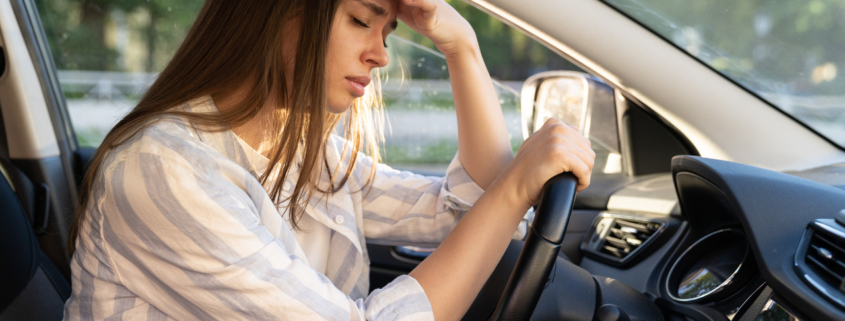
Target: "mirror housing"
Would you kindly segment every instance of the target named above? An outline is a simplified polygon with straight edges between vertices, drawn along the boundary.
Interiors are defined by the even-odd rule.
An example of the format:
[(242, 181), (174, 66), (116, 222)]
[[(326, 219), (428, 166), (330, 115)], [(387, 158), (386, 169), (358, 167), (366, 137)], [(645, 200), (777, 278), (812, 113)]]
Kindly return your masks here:
[(521, 90), (521, 112), (523, 136), (526, 138), (541, 127), (551, 117), (559, 118), (567, 124), (576, 126), (581, 134), (591, 140), (593, 149), (596, 153), (596, 172), (607, 174), (621, 173), (626, 170), (622, 160), (622, 147), (620, 143), (620, 127), (617, 120), (617, 103), (622, 101), (617, 98), (614, 88), (608, 85), (601, 80), (586, 73), (570, 71), (551, 71), (537, 74), (526, 80)]
[[(551, 117), (559, 118), (569, 125), (577, 126), (580, 133), (585, 136), (606, 145), (612, 151), (619, 152), (619, 142), (616, 118), (616, 111), (614, 89), (599, 79), (585, 73), (570, 71), (551, 71), (537, 74), (532, 76), (525, 81), (521, 93), (521, 110), (523, 134), (525, 138), (540, 128)], [(594, 130), (598, 128), (603, 130)]]

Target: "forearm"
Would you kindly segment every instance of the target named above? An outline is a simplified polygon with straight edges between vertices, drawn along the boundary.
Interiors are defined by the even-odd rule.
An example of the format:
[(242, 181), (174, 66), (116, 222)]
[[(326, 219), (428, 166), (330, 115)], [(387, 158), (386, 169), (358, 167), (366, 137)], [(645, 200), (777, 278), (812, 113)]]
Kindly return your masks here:
[(511, 237), (527, 207), (524, 203), (515, 199), (508, 189), (498, 188), (494, 185), (501, 185), (498, 180), (475, 204), (434, 252), (410, 273), (421, 285), (431, 303), (436, 320), (458, 320), (463, 316), (491, 274), (506, 249)]
[(475, 42), (464, 49), (446, 56), (454, 98), (458, 124), (459, 157), (466, 170), (475, 182), (481, 187), (486, 189), (490, 183), (494, 181), (513, 158), (513, 153), (498, 97), (477, 45)]

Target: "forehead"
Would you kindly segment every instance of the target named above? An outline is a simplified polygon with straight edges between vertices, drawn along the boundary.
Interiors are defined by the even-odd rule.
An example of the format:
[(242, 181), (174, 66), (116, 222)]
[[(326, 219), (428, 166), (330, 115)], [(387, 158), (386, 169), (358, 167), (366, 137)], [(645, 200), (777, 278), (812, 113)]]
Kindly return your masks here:
[(378, 16), (395, 17), (397, 13), (397, 8), (399, 0), (347, 0), (346, 4), (351, 6), (365, 8), (373, 13)]

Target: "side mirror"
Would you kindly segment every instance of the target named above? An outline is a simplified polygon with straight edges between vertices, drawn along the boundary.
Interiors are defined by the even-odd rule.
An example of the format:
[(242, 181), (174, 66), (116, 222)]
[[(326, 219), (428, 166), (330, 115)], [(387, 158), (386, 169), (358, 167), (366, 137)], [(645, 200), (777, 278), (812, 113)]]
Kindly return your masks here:
[[(537, 74), (526, 80), (521, 90), (521, 110), (523, 134), (525, 138), (540, 128), (551, 117), (559, 118), (567, 124), (577, 126), (581, 134), (590, 139), (597, 154), (597, 170), (606, 173), (617, 173), (622, 171), (620, 147), (617, 122), (615, 93), (613, 88), (597, 78), (585, 73), (570, 71), (551, 71)], [(605, 165), (603, 171), (599, 166), (599, 161)]]

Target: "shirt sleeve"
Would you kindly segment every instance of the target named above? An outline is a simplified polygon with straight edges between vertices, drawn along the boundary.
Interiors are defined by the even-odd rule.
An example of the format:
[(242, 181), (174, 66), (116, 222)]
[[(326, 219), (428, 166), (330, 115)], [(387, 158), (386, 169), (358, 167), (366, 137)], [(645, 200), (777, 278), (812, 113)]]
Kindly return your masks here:
[(116, 162), (104, 175), (102, 194), (96, 198), (103, 214), (100, 219), (102, 237), (116, 280), (136, 295), (173, 318), (187, 320), (235, 319), (292, 320), (433, 320), (431, 306), (420, 285), (411, 276), (401, 276), (384, 288), (374, 292), (364, 299), (352, 300), (321, 274), (316, 272), (295, 254), (295, 244), (273, 236), (261, 222), (260, 217), (276, 208), (255, 200), (263, 188), (236, 165), (204, 159), (171, 158), (147, 153), (141, 153)]
[[(368, 186), (364, 185), (362, 206), (364, 219), (364, 231), (369, 243), (399, 245), (435, 246), (440, 243), (482, 194), (484, 190), (475, 183), (464, 168), (457, 153), (446, 170), (446, 177), (436, 177), (424, 176), (405, 171), (395, 170), (384, 164), (377, 164), (374, 176)], [(361, 182), (367, 182), (367, 175), (372, 167), (372, 159), (360, 153), (357, 165), (361, 168), (362, 175)]]

